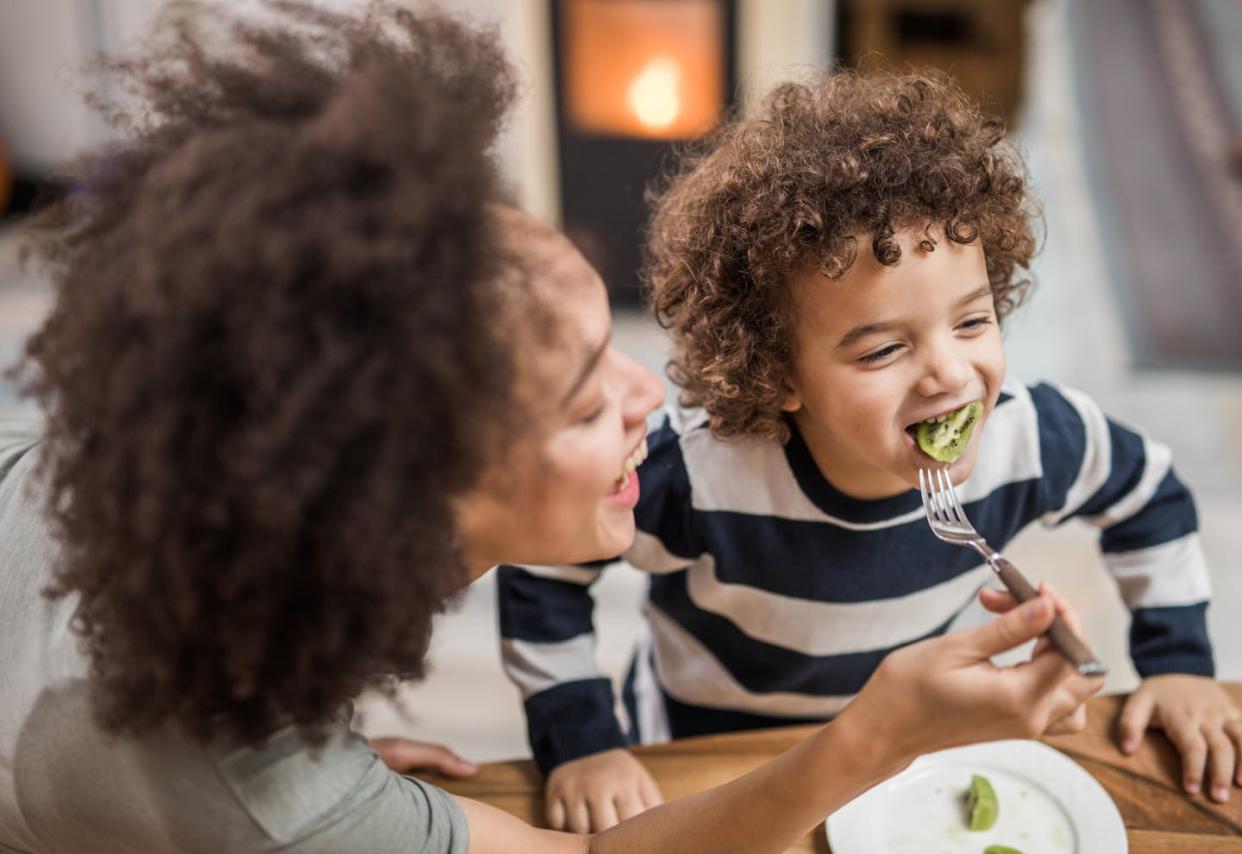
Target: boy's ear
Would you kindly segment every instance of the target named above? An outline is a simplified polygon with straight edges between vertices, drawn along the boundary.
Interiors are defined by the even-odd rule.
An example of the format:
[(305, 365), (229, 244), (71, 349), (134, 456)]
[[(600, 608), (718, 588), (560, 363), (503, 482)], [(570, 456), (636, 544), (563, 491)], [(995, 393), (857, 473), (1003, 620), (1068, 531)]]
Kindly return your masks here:
[(802, 404), (800, 394), (786, 381), (786, 394), (781, 406), (782, 411), (789, 413), (795, 412), (802, 408)]

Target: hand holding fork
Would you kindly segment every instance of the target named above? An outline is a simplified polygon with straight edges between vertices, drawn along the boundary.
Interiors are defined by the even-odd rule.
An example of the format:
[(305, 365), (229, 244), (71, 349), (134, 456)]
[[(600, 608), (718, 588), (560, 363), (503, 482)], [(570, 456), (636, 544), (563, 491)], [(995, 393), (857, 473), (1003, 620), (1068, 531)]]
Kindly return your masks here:
[[(1016, 567), (990, 546), (967, 519), (947, 470), (919, 469), (920, 490), (928, 521), (935, 536), (946, 542), (973, 548), (985, 559), (1017, 601), (1025, 602), (1037, 596), (1038, 592)], [(1058, 650), (1083, 676), (1104, 676), (1108, 669), (1098, 660), (1087, 646), (1058, 615), (1047, 633)]]

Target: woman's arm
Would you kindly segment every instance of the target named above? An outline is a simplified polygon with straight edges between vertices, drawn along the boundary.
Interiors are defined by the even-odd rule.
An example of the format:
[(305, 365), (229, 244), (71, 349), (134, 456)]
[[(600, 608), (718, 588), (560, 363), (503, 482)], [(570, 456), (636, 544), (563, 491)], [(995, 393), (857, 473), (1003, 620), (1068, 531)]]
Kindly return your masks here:
[(662, 805), (630, 819), (605, 832), (593, 835), (568, 834), (534, 828), (509, 814), (479, 802), (459, 799), (470, 825), (470, 854), (511, 854), (515, 852), (546, 852), (550, 854), (578, 854), (602, 852), (748, 852), (783, 851), (834, 809), (889, 775), (881, 770), (884, 762), (867, 746), (868, 733), (851, 734), (847, 722), (839, 720), (825, 725), (814, 735), (750, 773), (724, 785)]
[(1061, 723), (1102, 685), (1102, 680), (1079, 677), (1054, 649), (1043, 649), (1030, 662), (1004, 669), (991, 665), (989, 658), (1044, 633), (1062, 603), (1051, 592), (979, 628), (905, 647), (889, 656), (846, 710), (804, 741), (746, 775), (714, 789), (665, 804), (595, 836), (579, 836), (531, 828), (512, 816), (477, 802), (461, 800), (470, 826), (472, 854), (642, 852), (680, 854), (736, 852), (782, 852), (823, 818), (923, 753), (967, 743), (1014, 737), (1036, 738)]

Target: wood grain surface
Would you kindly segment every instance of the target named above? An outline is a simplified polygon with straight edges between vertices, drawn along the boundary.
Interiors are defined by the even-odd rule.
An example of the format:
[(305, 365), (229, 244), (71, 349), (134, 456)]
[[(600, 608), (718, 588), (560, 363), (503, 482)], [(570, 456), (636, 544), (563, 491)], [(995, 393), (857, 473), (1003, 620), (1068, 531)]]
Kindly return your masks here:
[[(1136, 755), (1125, 757), (1116, 745), (1114, 734), (1124, 697), (1098, 697), (1089, 702), (1087, 727), (1081, 734), (1048, 738), (1045, 742), (1067, 754), (1101, 783), (1116, 803), (1127, 829), (1131, 854), (1242, 854), (1242, 790), (1235, 788), (1228, 804), (1216, 804), (1203, 796), (1189, 797), (1180, 789), (1180, 761), (1172, 745), (1159, 732), (1150, 732)], [(634, 752), (653, 775), (667, 800), (694, 793), (737, 777), (793, 745), (814, 730), (809, 725), (685, 739), (659, 745), (634, 748)], [(487, 764), (472, 780), (458, 780), (429, 776), (429, 780), (458, 795), (486, 802), (533, 824), (542, 824), (542, 778), (531, 760)], [(821, 823), (788, 850), (792, 852), (831, 852)], [(1242, 706), (1242, 683), (1228, 683), (1225, 687)]]

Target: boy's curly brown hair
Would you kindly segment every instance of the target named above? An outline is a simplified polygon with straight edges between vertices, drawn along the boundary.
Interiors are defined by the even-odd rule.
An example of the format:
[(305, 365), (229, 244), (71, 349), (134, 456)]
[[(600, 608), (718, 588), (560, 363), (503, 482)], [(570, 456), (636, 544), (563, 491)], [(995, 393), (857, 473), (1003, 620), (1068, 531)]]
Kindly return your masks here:
[(773, 90), (759, 115), (735, 121), (683, 156), (679, 167), (650, 195), (654, 207), (645, 270), (649, 300), (659, 322), (671, 331), (675, 342), (668, 375), (681, 387), (683, 404), (704, 406), (713, 432), (722, 437), (747, 435), (785, 440), (789, 432), (780, 410), (787, 393), (792, 349), (791, 317), (784, 284), (790, 274), (815, 264), (826, 277), (840, 279), (854, 262), (860, 244), (870, 244), (878, 262), (892, 267), (901, 261), (895, 230), (911, 227), (923, 229), (922, 249), (934, 248), (933, 225), (959, 244), (981, 240), (999, 318), (1020, 304), (1031, 282), (1020, 276), (1036, 250), (1035, 224), (1039, 216), (1019, 154), (1002, 142), (1006, 131), (1000, 120), (983, 115), (953, 82), (939, 73), (861, 75), (843, 71), (807, 84), (786, 83)]
[(377, 4), (358, 19), (280, 0), (266, 4), (275, 17), (227, 19), (206, 4), (187, 23), (174, 22), (140, 55), (104, 65), (138, 101), (115, 115), (133, 138), (88, 161), (72, 194), (44, 216), (34, 235), (55, 273), (56, 305), (29, 344), (20, 376), (48, 413), (43, 463), (51, 488), (49, 507), (63, 550), (51, 595), (79, 597), (75, 626), (91, 658), (98, 713), (107, 728), (134, 732), (173, 719), (201, 739), (225, 730), (251, 741), (290, 721), (315, 738), (342, 703), (379, 678), (420, 676), (433, 616), (468, 576), (451, 502), (480, 476), (498, 417), (512, 404), (514, 343), (500, 337), (493, 267), (500, 251), (485, 207), (497, 192), (490, 150), (513, 91), (510, 71), (494, 38), (444, 18)]

